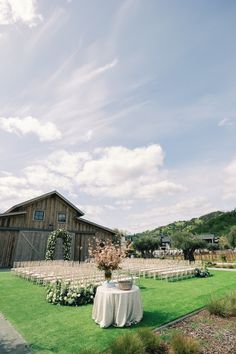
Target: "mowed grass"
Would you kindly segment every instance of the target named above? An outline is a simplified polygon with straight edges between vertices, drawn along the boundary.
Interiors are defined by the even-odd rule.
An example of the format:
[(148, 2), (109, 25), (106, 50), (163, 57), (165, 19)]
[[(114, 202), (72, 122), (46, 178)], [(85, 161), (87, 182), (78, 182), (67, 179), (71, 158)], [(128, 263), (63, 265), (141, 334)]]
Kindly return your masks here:
[(221, 295), (231, 290), (236, 289), (236, 272), (216, 271), (212, 271), (213, 277), (204, 279), (194, 278), (177, 282), (171, 283), (163, 281), (148, 279), (141, 279), (140, 283), (144, 314), (143, 321), (138, 325), (127, 328), (114, 328), (102, 329), (91, 319), (92, 305), (77, 307), (71, 307), (55, 306), (50, 304), (45, 301), (45, 288), (31, 283), (23, 279), (18, 278), (9, 272), (0, 272), (0, 310), (5, 316), (17, 329), (31, 346), (32, 350), (37, 353), (48, 353), (73, 354), (80, 353), (85, 349), (93, 348), (101, 352), (108, 348), (115, 337), (129, 331), (134, 331), (138, 328), (143, 327), (147, 327), (154, 328), (184, 315), (205, 305), (209, 297), (214, 294)]

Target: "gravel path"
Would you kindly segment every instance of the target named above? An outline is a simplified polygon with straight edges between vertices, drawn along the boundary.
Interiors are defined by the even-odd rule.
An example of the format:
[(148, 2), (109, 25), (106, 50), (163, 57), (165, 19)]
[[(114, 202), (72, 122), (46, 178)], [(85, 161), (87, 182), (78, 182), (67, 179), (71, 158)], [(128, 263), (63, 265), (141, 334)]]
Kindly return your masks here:
[(0, 353), (3, 354), (29, 354), (33, 353), (29, 350), (27, 344), (23, 338), (10, 323), (8, 320), (7, 321), (1, 313), (0, 316)]
[(175, 324), (158, 332), (162, 335), (168, 333), (170, 334), (177, 330), (186, 335), (194, 338), (198, 340), (201, 346), (201, 354), (236, 354), (236, 317), (227, 318), (223, 318), (209, 314), (206, 310), (203, 310), (197, 314)]

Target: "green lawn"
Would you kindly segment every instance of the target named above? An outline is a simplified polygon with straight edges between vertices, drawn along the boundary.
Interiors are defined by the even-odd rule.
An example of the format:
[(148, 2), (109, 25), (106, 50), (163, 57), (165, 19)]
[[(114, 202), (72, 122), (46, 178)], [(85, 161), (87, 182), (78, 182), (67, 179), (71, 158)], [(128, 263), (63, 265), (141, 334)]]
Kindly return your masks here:
[(213, 294), (221, 295), (228, 291), (236, 288), (236, 272), (212, 271), (214, 277), (203, 279), (195, 278), (172, 283), (156, 280), (142, 279), (140, 283), (141, 287), (141, 293), (144, 310), (144, 316), (143, 320), (139, 325), (124, 329), (114, 328), (102, 329), (91, 320), (92, 305), (89, 305), (77, 308), (56, 306), (46, 303), (45, 298), (45, 288), (31, 283), (16, 277), (9, 272), (0, 272), (0, 311), (11, 321), (32, 347), (33, 351), (46, 354), (47, 353), (75, 354), (80, 352), (82, 348), (95, 348), (101, 351), (106, 349), (115, 337), (125, 332), (136, 330), (136, 328), (147, 326), (153, 328), (177, 318), (187, 313), (204, 306), (209, 296)]

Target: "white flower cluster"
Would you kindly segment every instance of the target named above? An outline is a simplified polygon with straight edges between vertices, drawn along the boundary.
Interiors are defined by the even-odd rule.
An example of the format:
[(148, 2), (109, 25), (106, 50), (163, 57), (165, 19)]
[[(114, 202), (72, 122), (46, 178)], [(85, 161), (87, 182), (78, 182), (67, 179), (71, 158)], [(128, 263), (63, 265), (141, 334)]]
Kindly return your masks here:
[(96, 285), (92, 284), (84, 285), (78, 284), (76, 285), (62, 282), (61, 280), (57, 280), (55, 284), (48, 286), (47, 293), (46, 297), (47, 301), (53, 304), (65, 305), (74, 306), (79, 306), (87, 304), (92, 303), (96, 292)]

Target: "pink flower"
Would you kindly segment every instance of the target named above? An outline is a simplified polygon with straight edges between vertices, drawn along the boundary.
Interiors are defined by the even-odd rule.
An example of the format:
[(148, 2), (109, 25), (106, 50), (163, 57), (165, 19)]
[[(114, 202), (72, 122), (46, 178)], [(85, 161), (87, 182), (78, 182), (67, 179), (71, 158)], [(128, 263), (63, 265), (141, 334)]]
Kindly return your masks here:
[(90, 246), (89, 253), (92, 258), (93, 256), (98, 268), (101, 270), (112, 270), (119, 269), (119, 265), (124, 257), (126, 255), (125, 254), (121, 249), (110, 242), (105, 243), (98, 240), (96, 242), (96, 248), (94, 249)]

